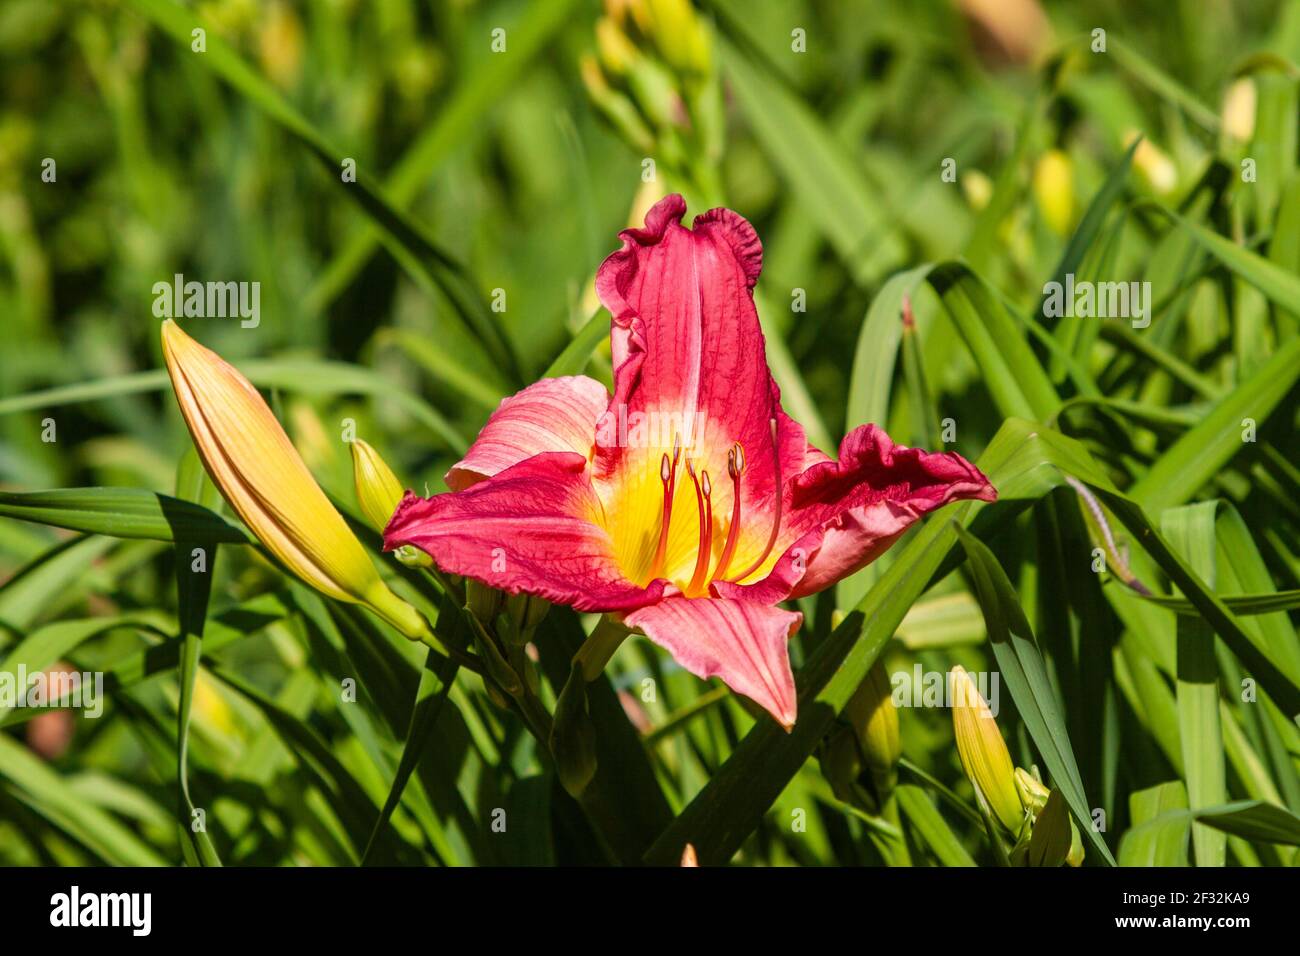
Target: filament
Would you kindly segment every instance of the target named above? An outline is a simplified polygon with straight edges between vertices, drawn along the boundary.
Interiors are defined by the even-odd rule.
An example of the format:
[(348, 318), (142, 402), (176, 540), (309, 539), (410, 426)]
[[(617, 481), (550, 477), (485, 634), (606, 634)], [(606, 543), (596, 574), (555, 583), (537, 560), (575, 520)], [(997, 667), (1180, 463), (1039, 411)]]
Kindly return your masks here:
[(760, 556), (743, 572), (731, 578), (732, 582), (738, 582), (747, 577), (760, 567), (772, 551), (778, 536), (782, 517), (783, 499), (783, 485), (778, 437), (777, 419), (771, 418), (770, 423), (774, 464), (774, 480), (775, 514), (767, 543)]

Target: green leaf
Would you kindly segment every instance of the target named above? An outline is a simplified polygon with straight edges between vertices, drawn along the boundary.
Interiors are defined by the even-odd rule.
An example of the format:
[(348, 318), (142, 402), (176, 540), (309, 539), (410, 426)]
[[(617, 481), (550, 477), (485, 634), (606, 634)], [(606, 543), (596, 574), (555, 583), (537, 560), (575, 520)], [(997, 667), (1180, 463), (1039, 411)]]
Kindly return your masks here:
[[(1220, 724), (1218, 677), (1213, 630), (1199, 617), (1181, 616), (1177, 625), (1177, 701), (1181, 746), (1189, 806), (1194, 809), (1223, 802), (1227, 797), (1223, 735)], [(1172, 546), (1184, 556), (1193, 572), (1212, 587), (1215, 582), (1215, 530), (1216, 502), (1210, 501), (1168, 510), (1162, 516), (1162, 527)], [(1226, 857), (1226, 838), (1198, 825), (1192, 832), (1195, 861), (1198, 866), (1224, 866)]]
[(930, 848), (943, 865), (951, 867), (975, 867), (976, 863), (961, 843), (935, 807), (923, 789), (910, 784), (900, 784), (895, 791), (901, 812), (905, 815), (910, 826)]
[[(188, 849), (187, 855), (203, 866), (221, 866), (221, 860), (207, 831), (206, 808), (202, 825), (198, 825), (196, 806), (190, 792), (188, 764), (190, 719), (217, 554), (217, 544), (178, 534), (174, 549), (180, 652), (177, 677), (179, 689), (176, 755), (179, 827), (183, 843)], [(176, 490), (178, 499), (184, 502), (198, 502), (205, 494), (205, 474), (199, 464), (197, 454), (187, 455), (182, 460), (178, 473)]]
[(953, 526), (965, 550), (978, 601), (984, 614), (990, 641), (1001, 672), (1019, 712), (1052, 777), (1054, 788), (1061, 792), (1078, 824), (1106, 861), (1115, 865), (1110, 850), (1093, 824), (1091, 813), (1059, 703), (1052, 688), (1032, 630), (1016, 595), (1000, 564), (986, 546), (958, 524)]
[(1194, 811), (1195, 818), (1200, 823), (1252, 841), (1300, 846), (1300, 817), (1284, 808), (1255, 800), (1251, 801), (1240, 801)]
[(21, 743), (8, 735), (0, 733), (0, 779), (11, 794), (88, 850), (105, 864), (113, 866), (163, 866), (166, 862), (128, 827), (93, 803), (86, 800), (61, 777)]
[(37, 492), (0, 492), (0, 515), (55, 526), (89, 534), (99, 534), (112, 537), (205, 543), (249, 543), (250, 539), (244, 531), (205, 507), (170, 496), (141, 489), (99, 487), (59, 489)]
[(1188, 866), (1188, 846), (1192, 820), (1187, 808), (1186, 789), (1180, 780), (1133, 792), (1130, 796), (1130, 814), (1134, 825), (1121, 838), (1118, 854), (1118, 864), (1125, 867)]

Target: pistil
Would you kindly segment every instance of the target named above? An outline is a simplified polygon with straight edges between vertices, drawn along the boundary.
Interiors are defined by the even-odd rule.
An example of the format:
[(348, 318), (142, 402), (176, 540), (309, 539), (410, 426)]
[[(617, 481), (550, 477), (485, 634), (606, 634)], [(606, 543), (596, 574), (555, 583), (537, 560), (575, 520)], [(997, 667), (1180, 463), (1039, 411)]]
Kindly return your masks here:
[(712, 535), (711, 485), (707, 470), (702, 471), (697, 479), (691, 463), (688, 459), (687, 468), (695, 484), (700, 525), (697, 549), (697, 559), (693, 575), (687, 589), (688, 594), (700, 593), (708, 578), (708, 572), (711, 559)]
[(750, 575), (762, 565), (772, 551), (778, 536), (782, 517), (783, 503), (783, 485), (779, 445), (777, 439), (778, 430), (776, 418), (771, 418), (770, 423), (774, 463), (774, 482), (775, 512), (768, 541), (761, 555), (743, 572), (728, 579), (734, 582), (739, 582)]
[(675, 476), (681, 450), (680, 436), (675, 433), (671, 462), (668, 454), (664, 453), (661, 462), (661, 481), (663, 485), (663, 508), (661, 522), (661, 531), (657, 548), (650, 570), (650, 580), (658, 577), (662, 571), (667, 554), (673, 499), (675, 495)]

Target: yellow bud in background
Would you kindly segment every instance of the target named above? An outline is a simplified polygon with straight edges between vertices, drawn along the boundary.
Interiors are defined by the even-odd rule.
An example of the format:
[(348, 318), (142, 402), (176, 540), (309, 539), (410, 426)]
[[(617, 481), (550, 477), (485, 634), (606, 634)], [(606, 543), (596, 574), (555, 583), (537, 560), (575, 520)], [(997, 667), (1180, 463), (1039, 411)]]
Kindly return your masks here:
[(1228, 87), (1224, 94), (1221, 113), (1224, 133), (1230, 138), (1243, 143), (1248, 142), (1252, 139), (1255, 127), (1257, 103), (1257, 92), (1254, 80), (1248, 76), (1239, 78)]
[(646, 0), (644, 5), (647, 9), (654, 41), (665, 61), (682, 72), (702, 74), (708, 71), (710, 60), (710, 50), (708, 36), (690, 0)]
[[(1176, 188), (1178, 179), (1177, 169), (1172, 160), (1148, 139), (1143, 138), (1134, 153), (1132, 164), (1153, 191), (1159, 194), (1168, 194)], [(1124, 138), (1124, 148), (1128, 149), (1141, 134), (1135, 130), (1129, 130)]]
[(844, 715), (856, 734), (866, 766), (879, 775), (892, 775), (901, 756), (898, 711), (892, 699), (890, 683), (882, 661), (877, 660), (862, 683), (845, 706)]
[(595, 24), (595, 31), (597, 50), (601, 65), (608, 74), (615, 76), (622, 76), (631, 72), (641, 58), (639, 51), (622, 30), (609, 18), (602, 18)]
[(400, 481), (372, 446), (359, 438), (351, 442), (355, 490), (358, 503), (364, 516), (370, 524), (382, 533), (404, 495), (404, 489)]
[(410, 639), (432, 639), (426, 620), (387, 588), (365, 550), (315, 480), (261, 395), (235, 368), (185, 334), (171, 319), (162, 324), (163, 352), (179, 406), (201, 460), (216, 486), (252, 533), (284, 566), (313, 588), (334, 599), (368, 606)]
[(1045, 152), (1038, 160), (1035, 166), (1032, 179), (1032, 189), (1036, 203), (1044, 220), (1052, 231), (1060, 236), (1067, 236), (1073, 227), (1076, 209), (1074, 191), (1073, 165), (1068, 155), (1059, 149), (1053, 149)]
[(258, 31), (259, 43), (258, 48), (259, 58), (264, 70), (276, 84), (284, 88), (290, 88), (299, 78), (303, 48), (303, 32), (301, 22), (288, 4), (272, 3), (266, 13), (265, 18)]
[(978, 798), (993, 816), (1012, 834), (1019, 834), (1024, 820), (1024, 810), (1016, 788), (1014, 768), (1005, 743), (987, 704), (966, 671), (961, 666), (954, 666), (949, 674), (955, 738), (962, 767), (974, 787)]
[(972, 170), (964, 172), (961, 176), (960, 182), (963, 193), (972, 209), (979, 211), (983, 210), (988, 204), (992, 197), (994, 187), (990, 178), (980, 170)]

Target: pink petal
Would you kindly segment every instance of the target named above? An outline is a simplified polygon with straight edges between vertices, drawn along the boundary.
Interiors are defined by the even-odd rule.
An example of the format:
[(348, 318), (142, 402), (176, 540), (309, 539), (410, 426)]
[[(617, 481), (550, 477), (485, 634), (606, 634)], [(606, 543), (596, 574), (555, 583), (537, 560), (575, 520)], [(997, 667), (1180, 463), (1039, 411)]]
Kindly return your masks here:
[(552, 451), (572, 451), (589, 458), (594, 443), (595, 423), (609, 405), (609, 393), (601, 383), (583, 375), (541, 380), (502, 401), (465, 456), (445, 475), (446, 484), (454, 491), (459, 491), (537, 454)]
[(597, 522), (602, 509), (586, 473), (587, 458), (571, 452), (551, 452), (533, 456), (461, 492), (438, 495), (425, 499), (408, 492), (385, 530), (385, 550), (411, 544), (430, 554), (443, 571), (468, 576), (510, 593), (526, 592), (585, 611), (626, 610), (658, 599), (663, 589), (662, 581), (641, 589), (626, 580), (613, 559), (609, 536)]
[(884, 552), (919, 516), (960, 498), (996, 501), (996, 491), (980, 470), (956, 453), (936, 453), (895, 445), (884, 431), (870, 423), (851, 432), (841, 443), (839, 460), (815, 463), (790, 482), (778, 545), (782, 556), (764, 579), (750, 585), (714, 584), (714, 591), (721, 595), (768, 603), (815, 593), (860, 569)]
[[(802, 428), (780, 412), (779, 392), (766, 364), (764, 339), (751, 293), (761, 270), (762, 246), (750, 223), (729, 209), (713, 209), (695, 218), (692, 230), (679, 225), (686, 206), (680, 195), (669, 195), (647, 213), (644, 228), (620, 232), (624, 247), (610, 255), (598, 270), (596, 285), (600, 298), (613, 315), (612, 348), (615, 366), (615, 390), (610, 413), (631, 416), (678, 415), (685, 426), (683, 439), (698, 471), (708, 470), (713, 478), (715, 514), (729, 515), (732, 495), (727, 473), (727, 452), (734, 442), (743, 445), (747, 466), (742, 482), (742, 497), (748, 514), (756, 516), (774, 500), (777, 487), (771, 421), (779, 420), (782, 475), (789, 477), (802, 469), (806, 444)], [(671, 427), (646, 446), (629, 448), (598, 433), (593, 481), (606, 504), (614, 500), (613, 489), (630, 474), (657, 476), (663, 452), (672, 448)]]
[(714, 598), (692, 599), (680, 596), (671, 596), (626, 615), (625, 623), (641, 629), (652, 641), (666, 649), (683, 668), (703, 680), (717, 675), (734, 691), (747, 696), (763, 707), (788, 731), (793, 725), (797, 714), (796, 690), (788, 656), (788, 641), (803, 621), (800, 613), (748, 602)]

